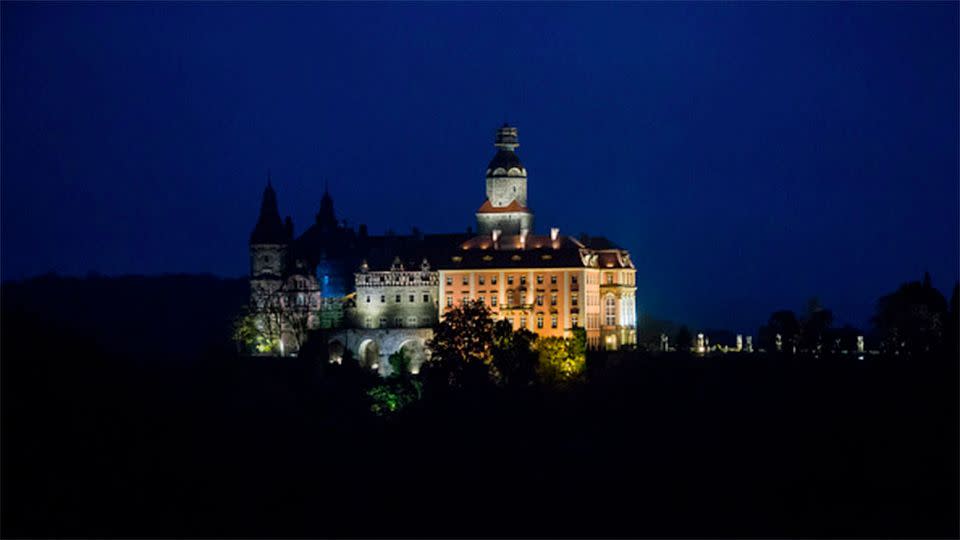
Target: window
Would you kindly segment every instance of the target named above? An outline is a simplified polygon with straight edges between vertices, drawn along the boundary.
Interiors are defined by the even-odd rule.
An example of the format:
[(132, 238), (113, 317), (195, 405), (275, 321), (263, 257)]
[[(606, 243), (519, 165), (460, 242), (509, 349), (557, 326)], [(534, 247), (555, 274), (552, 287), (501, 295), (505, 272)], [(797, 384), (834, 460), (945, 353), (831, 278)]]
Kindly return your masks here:
[(385, 317), (380, 317), (379, 322), (379, 326), (382, 327), (386, 327), (387, 325), (387, 318)]
[(407, 318), (408, 326), (410, 327), (416, 327), (418, 322), (416, 316), (411, 316)]
[(538, 274), (536, 277), (536, 283), (538, 284), (542, 284), (543, 282), (543, 275)]
[(552, 293), (551, 296), (550, 305), (552, 306), (556, 306), (557, 304), (557, 295), (556, 293)]
[(555, 328), (554, 329), (558, 327), (558, 317), (556, 314), (552, 314), (554, 315), (551, 315), (551, 328)]
[(479, 303), (483, 305), (485, 301), (485, 297), (483, 295), (479, 295), (477, 298)]
[(515, 318), (512, 316), (508, 318), (508, 320), (511, 326), (515, 326)]
[(452, 276), (446, 276), (446, 285), (452, 285), (453, 280)]
[(462, 278), (462, 284), (465, 285), (469, 285), (469, 277), (468, 275), (464, 275)]
[(297, 296), (296, 300), (296, 304), (299, 306), (303, 306), (305, 303), (305, 295), (302, 293), (298, 293)]
[(607, 326), (611, 326), (615, 325), (616, 321), (615, 319), (616, 315), (616, 300), (613, 295), (608, 295), (605, 300), (605, 323)]
[(550, 278), (550, 283), (554, 285), (557, 284), (557, 276), (555, 275), (551, 275)]
[(520, 278), (520, 285), (526, 285), (526, 277), (525, 275), (521, 275)]
[(491, 296), (491, 298), (490, 302), (491, 306), (496, 307), (498, 303), (498, 298), (495, 294), (494, 296)]
[(543, 304), (543, 295), (541, 294), (537, 294), (536, 297), (536, 305), (538, 306), (542, 306)]
[(509, 290), (508, 292), (507, 290), (507, 301), (509, 306), (511, 306), (515, 305), (514, 300), (514, 292), (513, 290)]
[(571, 314), (570, 319), (571, 319), (571, 323), (574, 328), (578, 326), (578, 316), (575, 314)]
[(403, 325), (403, 318), (401, 317), (395, 317), (395, 319), (394, 323), (396, 327), (402, 327)]
[(414, 303), (415, 301), (415, 296), (414, 294), (410, 294), (408, 297), (408, 301), (411, 303)]
[(371, 298), (368, 294), (365, 299), (366, 303), (370, 303), (370, 298)]
[(483, 275), (479, 275), (477, 279), (479, 285), (484, 285), (485, 283), (485, 278)]
[(514, 283), (514, 276), (512, 275), (508, 275), (507, 278), (507, 284), (509, 285), (513, 285)]
[(423, 294), (423, 301), (424, 303), (428, 303), (430, 302), (430, 298), (429, 294)]
[(578, 303), (578, 293), (571, 293), (571, 306), (577, 307)]
[(490, 281), (492, 285), (496, 285), (497, 283), (497, 276), (493, 275), (495, 276), (491, 276), (491, 280)]
[(447, 307), (452, 307), (453, 305), (453, 296), (448, 294), (446, 297), (446, 303)]
[(381, 295), (380, 297), (380, 301), (381, 303), (385, 303), (385, 295)]
[(606, 280), (607, 284), (613, 284), (614, 282), (614, 277), (613, 273), (607, 273), (606, 276)]
[(370, 317), (366, 317), (365, 320), (365, 326), (369, 328), (370, 327), (372, 327), (372, 318)]
[(577, 279), (578, 279), (576, 275), (572, 275), (571, 278), (571, 285), (576, 285), (577, 283)]
[(520, 328), (526, 328), (527, 324), (526, 323), (526, 317), (525, 315), (521, 315), (520, 318)]
[(395, 297), (395, 301), (396, 303), (400, 303), (401, 301), (401, 295), (399, 294), (398, 293)]
[(464, 304), (468, 302), (469, 301), (469, 297), (466, 295), (464, 295), (461, 300), (461, 304)]
[(536, 320), (537, 328), (542, 330), (543, 326), (543, 316), (542, 314), (538, 314)]

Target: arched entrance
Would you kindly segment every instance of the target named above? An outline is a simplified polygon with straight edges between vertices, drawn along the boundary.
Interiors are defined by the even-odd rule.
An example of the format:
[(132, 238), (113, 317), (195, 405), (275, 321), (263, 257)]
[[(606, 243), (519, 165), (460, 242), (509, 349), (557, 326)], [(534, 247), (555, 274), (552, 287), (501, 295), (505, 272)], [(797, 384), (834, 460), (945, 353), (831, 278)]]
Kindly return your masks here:
[(379, 346), (377, 342), (371, 339), (367, 339), (362, 341), (358, 349), (358, 360), (361, 366), (362, 367), (375, 370), (379, 368), (380, 356)]
[(341, 364), (343, 359), (345, 349), (343, 343), (337, 340), (332, 340), (328, 345), (328, 359), (330, 363)]
[(423, 364), (427, 358), (427, 351), (424, 341), (418, 338), (410, 339), (403, 342), (398, 350), (404, 353), (409, 361), (408, 367), (410, 374), (418, 374)]

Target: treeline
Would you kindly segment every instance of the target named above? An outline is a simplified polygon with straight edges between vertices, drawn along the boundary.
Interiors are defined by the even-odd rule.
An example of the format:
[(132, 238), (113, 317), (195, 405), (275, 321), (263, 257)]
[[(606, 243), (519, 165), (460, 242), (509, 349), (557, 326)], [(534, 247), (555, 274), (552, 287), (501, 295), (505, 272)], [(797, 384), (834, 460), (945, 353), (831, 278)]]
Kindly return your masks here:
[[(758, 329), (753, 349), (788, 354), (807, 353), (815, 355), (831, 354), (843, 351), (857, 352), (862, 337), (864, 350), (899, 356), (958, 351), (960, 284), (955, 284), (949, 302), (933, 284), (930, 274), (926, 272), (921, 280), (904, 283), (894, 291), (878, 299), (869, 329), (857, 328), (851, 325), (835, 326), (833, 311), (822, 305), (817, 297), (808, 301), (805, 311), (800, 314), (788, 309), (779, 310), (771, 314), (767, 322)], [(686, 325), (678, 325), (672, 322), (649, 318), (643, 321), (641, 329), (641, 347), (653, 351), (661, 349), (661, 336), (666, 335), (673, 350), (688, 351), (695, 345), (695, 333), (702, 333), (710, 339), (711, 344), (735, 345), (735, 332), (709, 329), (694, 332)]]

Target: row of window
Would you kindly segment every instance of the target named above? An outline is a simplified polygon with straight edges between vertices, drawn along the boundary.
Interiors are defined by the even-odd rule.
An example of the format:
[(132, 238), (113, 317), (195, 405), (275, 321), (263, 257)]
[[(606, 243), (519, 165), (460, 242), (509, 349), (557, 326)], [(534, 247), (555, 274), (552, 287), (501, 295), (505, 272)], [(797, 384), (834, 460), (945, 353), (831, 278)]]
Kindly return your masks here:
[[(506, 294), (508, 306), (516, 306), (514, 290), (508, 290)], [(570, 300), (571, 307), (578, 307), (578, 293), (571, 293)], [(544, 306), (544, 294), (537, 294), (535, 298), (535, 304), (538, 306)], [(558, 294), (552, 293), (550, 296), (550, 306), (558, 306)], [(491, 295), (489, 305), (492, 307), (498, 307), (498, 295)], [(446, 307), (452, 307), (454, 302), (453, 294), (446, 295)], [(483, 304), (486, 304), (486, 295), (477, 295), (477, 301)], [(464, 295), (460, 302), (465, 302), (469, 300), (469, 296)]]
[[(425, 292), (422, 296), (422, 302), (427, 303), (431, 302), (431, 296)], [(412, 303), (416, 302), (416, 294), (408, 294), (408, 302)], [(401, 303), (403, 295), (399, 294), (395, 294), (395, 303)], [(380, 295), (379, 299), (380, 303), (386, 303), (386, 295)], [(371, 295), (365, 295), (365, 303), (371, 303)]]
[[(394, 327), (417, 327), (419, 321), (416, 316), (410, 316), (406, 318), (406, 325), (403, 317), (395, 317), (394, 322)], [(379, 327), (383, 328), (387, 327), (388, 318), (384, 317), (379, 317)], [(369, 316), (365, 318), (365, 326), (369, 328), (374, 328), (373, 322), (373, 318)], [(423, 323), (427, 324), (430, 322), (429, 319), (424, 319)]]
[[(470, 275), (463, 275), (461, 279), (462, 285), (466, 286), (470, 284)], [(535, 279), (537, 284), (543, 284), (545, 278), (543, 274), (536, 274)], [(485, 285), (486, 281), (484, 275), (477, 275), (477, 285)], [(526, 285), (528, 276), (522, 273), (519, 277), (519, 281), (521, 285)], [(507, 285), (514, 285), (515, 275), (506, 275)], [(550, 284), (556, 285), (558, 281), (557, 275), (550, 275), (549, 280)], [(453, 276), (446, 276), (446, 285), (453, 285)], [(494, 275), (490, 277), (490, 284), (496, 285), (498, 277)], [(577, 275), (571, 275), (571, 285), (577, 285)]]
[[(635, 285), (635, 276), (633, 272), (622, 272), (618, 273), (614, 272), (604, 272), (604, 276), (605, 284), (612, 285), (619, 282), (625, 285)], [(616, 277), (619, 276), (619, 281)]]
[[(430, 281), (430, 274), (409, 274), (407, 275), (391, 275), (390, 282), (408, 283), (413, 284)], [(386, 274), (382, 274), (378, 276), (372, 276), (368, 275), (364, 276), (359, 276), (357, 280), (357, 284), (365, 284), (386, 283), (388, 280)]]
[[(535, 325), (538, 330), (544, 328), (544, 316), (538, 314), (535, 319)], [(551, 315), (550, 320), (550, 327), (554, 329), (558, 328), (558, 319), (557, 315)], [(520, 328), (527, 328), (527, 319), (526, 315), (520, 315), (519, 318)], [(506, 318), (511, 326), (515, 326), (516, 318), (512, 316)], [(573, 327), (577, 327), (577, 319), (574, 315), (571, 320)]]

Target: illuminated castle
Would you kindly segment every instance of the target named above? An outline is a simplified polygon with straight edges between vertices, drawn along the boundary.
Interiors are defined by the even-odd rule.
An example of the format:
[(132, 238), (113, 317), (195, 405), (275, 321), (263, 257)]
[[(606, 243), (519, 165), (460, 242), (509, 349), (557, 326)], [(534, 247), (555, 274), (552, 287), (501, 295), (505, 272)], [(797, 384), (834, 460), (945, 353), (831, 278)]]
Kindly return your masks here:
[(258, 326), (265, 334), (272, 331), (278, 346), (266, 348), (273, 354), (293, 354), (303, 343), (308, 332), (320, 329), (334, 361), (349, 349), (362, 365), (383, 372), (389, 369), (385, 357), (403, 348), (414, 356), (413, 370), (430, 354), (424, 346), (446, 311), (468, 300), (482, 301), (497, 319), (509, 320), (515, 329), (525, 328), (542, 336), (569, 336), (573, 327), (585, 328), (589, 347), (613, 349), (636, 344), (635, 269), (628, 252), (602, 237), (573, 237), (561, 235), (556, 227), (543, 236), (533, 232), (534, 215), (527, 205), (527, 172), (516, 153), (519, 142), (517, 128), (506, 125), (497, 130), (494, 144), (497, 150), (486, 171), (486, 199), (476, 213), (477, 233), (370, 235), (363, 224), (356, 230), (338, 222), (330, 193), (325, 192), (314, 224), (296, 238), (291, 219), (281, 220), (275, 192), (270, 181), (265, 189), (258, 222), (250, 238), (251, 274), (251, 307), (258, 315)]

